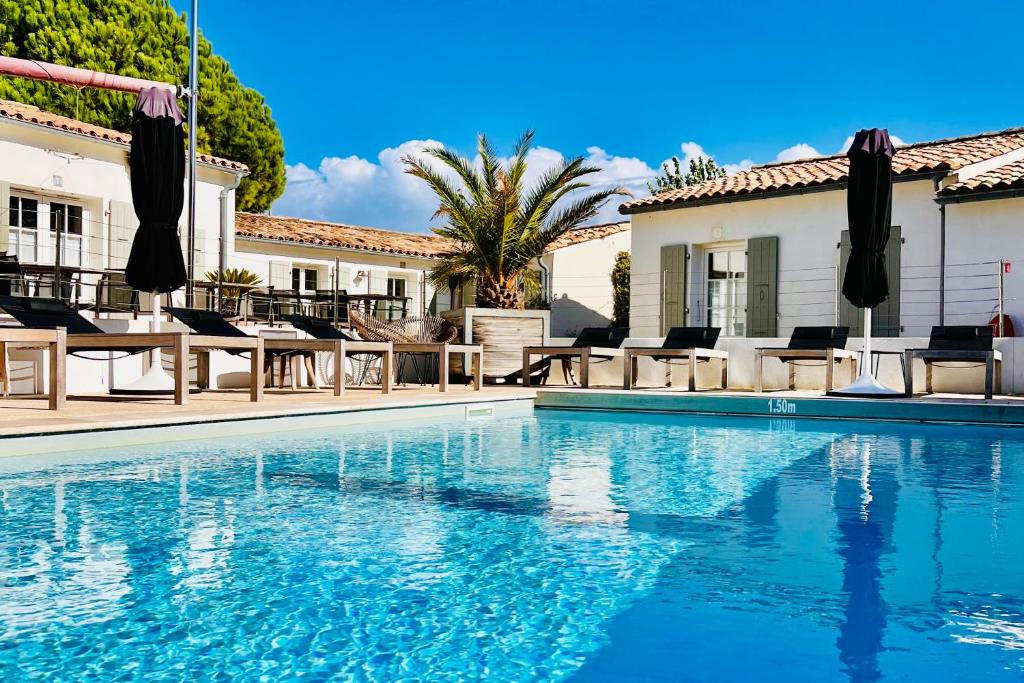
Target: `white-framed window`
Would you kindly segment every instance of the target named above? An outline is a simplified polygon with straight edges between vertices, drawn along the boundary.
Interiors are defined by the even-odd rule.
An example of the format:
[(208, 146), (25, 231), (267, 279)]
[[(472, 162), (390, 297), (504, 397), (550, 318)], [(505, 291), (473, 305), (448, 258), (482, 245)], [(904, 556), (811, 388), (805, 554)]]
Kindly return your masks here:
[(62, 253), (61, 264), (69, 266), (78, 267), (82, 266), (83, 240), (83, 206), (65, 202), (51, 201), (49, 205), (49, 232), (54, 245), (52, 249), (56, 248), (57, 233), (60, 232), (60, 238)]
[(61, 265), (80, 268), (83, 263), (85, 224), (87, 218), (83, 204), (12, 191), (9, 206), (10, 225), (9, 234), (9, 251), (17, 256), (20, 262), (54, 264), (57, 235), (59, 230), (62, 248)]
[(742, 248), (712, 248), (707, 250), (707, 319), (709, 327), (721, 327), (721, 335), (743, 337), (746, 332), (746, 291), (747, 263), (746, 250)]
[(291, 281), (292, 289), (304, 293), (314, 293), (318, 288), (319, 279), (318, 276), (318, 270), (315, 266), (292, 266)]
[(9, 240), (8, 251), (22, 262), (29, 263), (34, 263), (38, 261), (39, 199), (25, 195), (16, 195), (12, 193), (10, 197), (9, 210)]

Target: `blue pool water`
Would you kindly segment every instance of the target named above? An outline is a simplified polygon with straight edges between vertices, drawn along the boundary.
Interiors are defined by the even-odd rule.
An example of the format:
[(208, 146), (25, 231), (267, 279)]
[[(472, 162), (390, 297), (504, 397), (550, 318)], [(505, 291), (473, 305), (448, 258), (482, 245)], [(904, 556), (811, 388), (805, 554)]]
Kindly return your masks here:
[(0, 459), (0, 680), (284, 681), (296, 680), (408, 681), (947, 680), (1021, 681), (1024, 669), (1024, 430), (725, 418), (548, 412), (526, 417), (296, 433), (44, 458)]

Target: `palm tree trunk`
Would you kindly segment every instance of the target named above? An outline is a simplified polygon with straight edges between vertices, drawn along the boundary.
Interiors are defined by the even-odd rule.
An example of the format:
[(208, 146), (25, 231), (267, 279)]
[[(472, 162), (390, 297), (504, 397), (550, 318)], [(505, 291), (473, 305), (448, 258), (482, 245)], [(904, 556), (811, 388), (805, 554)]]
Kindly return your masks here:
[(514, 285), (499, 283), (492, 279), (480, 279), (476, 291), (476, 303), (478, 307), (502, 309), (521, 309), (519, 288)]

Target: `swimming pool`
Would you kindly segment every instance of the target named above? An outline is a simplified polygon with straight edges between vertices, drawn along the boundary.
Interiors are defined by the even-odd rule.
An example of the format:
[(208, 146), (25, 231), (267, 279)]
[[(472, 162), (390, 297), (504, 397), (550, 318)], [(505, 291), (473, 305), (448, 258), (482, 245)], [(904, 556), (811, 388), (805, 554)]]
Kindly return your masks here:
[(0, 681), (50, 677), (66, 680), (399, 680), (590, 681), (667, 680), (1022, 680), (1024, 668), (1024, 430), (686, 416), (539, 411), (535, 416), (352, 428), (46, 457), (0, 459)]

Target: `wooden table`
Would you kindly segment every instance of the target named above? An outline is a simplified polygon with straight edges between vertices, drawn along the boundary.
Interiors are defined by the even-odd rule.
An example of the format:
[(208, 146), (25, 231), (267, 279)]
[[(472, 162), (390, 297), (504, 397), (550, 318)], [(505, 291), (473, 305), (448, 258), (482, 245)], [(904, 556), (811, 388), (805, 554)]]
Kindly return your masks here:
[(41, 330), (25, 328), (0, 328), (0, 381), (3, 385), (2, 396), (8, 396), (10, 388), (10, 375), (7, 363), (7, 349), (8, 345), (20, 348), (46, 348), (49, 353), (49, 410), (63, 410), (66, 406), (66, 370), (67, 336), (65, 328), (53, 330)]
[(826, 364), (826, 377), (825, 388), (826, 392), (832, 390), (834, 383), (834, 365), (836, 361), (851, 360), (850, 382), (855, 381), (857, 374), (857, 364), (858, 352), (838, 348), (815, 349), (761, 348), (755, 351), (756, 392), (763, 392), (763, 361), (764, 357), (786, 359), (782, 362), (789, 364), (789, 379), (788, 386), (790, 390), (795, 389), (795, 363), (787, 359), (800, 360), (824, 360)]
[(523, 348), (523, 369), (522, 373), (523, 387), (531, 386), (530, 369), (532, 356), (537, 355), (547, 357), (557, 357), (565, 359), (580, 358), (580, 387), (589, 388), (589, 367), (591, 358), (609, 359), (623, 356), (624, 352), (622, 348), (596, 347), (580, 347), (528, 346)]
[(482, 345), (435, 343), (403, 343), (394, 343), (393, 347), (395, 353), (438, 354), (438, 384), (440, 392), (448, 392), (448, 382), (449, 362), (451, 354), (470, 354), (474, 388), (477, 392), (482, 389), (482, 371), (483, 349)]
[[(630, 390), (634, 388), (639, 357), (648, 357), (688, 359), (689, 371), (688, 387), (689, 391), (696, 391), (696, 371), (698, 359), (720, 358), (721, 368), (721, 387), (725, 390), (728, 386), (728, 352), (723, 350), (700, 348), (679, 349), (651, 348), (633, 348), (625, 348), (623, 389)], [(671, 372), (671, 363), (666, 361), (666, 386), (670, 386)]]

